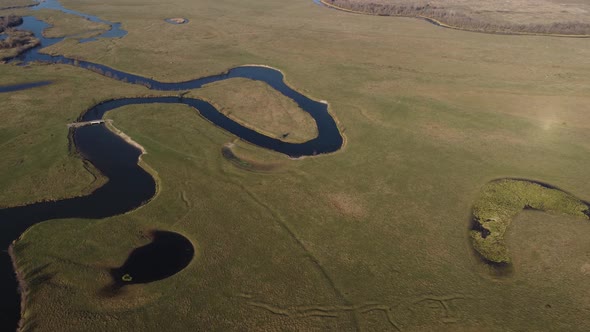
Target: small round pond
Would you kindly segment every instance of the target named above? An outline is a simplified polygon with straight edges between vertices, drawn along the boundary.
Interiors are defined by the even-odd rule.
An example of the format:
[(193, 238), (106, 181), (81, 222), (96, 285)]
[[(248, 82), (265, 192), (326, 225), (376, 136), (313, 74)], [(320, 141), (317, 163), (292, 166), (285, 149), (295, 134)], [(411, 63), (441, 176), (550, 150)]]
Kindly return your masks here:
[(189, 22), (189, 20), (185, 18), (177, 17), (175, 18), (169, 18), (165, 19), (166, 22), (172, 24), (180, 25), (181, 24), (185, 24)]
[(191, 242), (185, 237), (177, 233), (168, 231), (155, 231), (151, 233), (152, 242), (144, 246), (134, 249), (121, 267), (111, 270), (110, 273), (116, 285), (121, 286), (128, 284), (134, 284), (147, 283), (164, 279), (169, 277), (177, 273), (186, 267), (191, 261), (194, 255), (194, 248)]

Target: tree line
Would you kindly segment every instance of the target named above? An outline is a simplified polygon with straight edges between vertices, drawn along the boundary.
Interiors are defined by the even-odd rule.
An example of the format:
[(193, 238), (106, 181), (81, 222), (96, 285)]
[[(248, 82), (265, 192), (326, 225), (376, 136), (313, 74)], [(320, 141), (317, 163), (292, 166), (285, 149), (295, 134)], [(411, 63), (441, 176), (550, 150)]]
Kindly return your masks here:
[(430, 18), (452, 27), (473, 31), (492, 33), (526, 33), (549, 34), (580, 35), (590, 35), (590, 24), (578, 22), (559, 22), (544, 24), (497, 23), (471, 17), (466, 14), (450, 9), (435, 6), (428, 4), (423, 5), (415, 4), (395, 4), (374, 2), (363, 0), (323, 0), (328, 3), (342, 8), (374, 15), (391, 16), (421, 17)]

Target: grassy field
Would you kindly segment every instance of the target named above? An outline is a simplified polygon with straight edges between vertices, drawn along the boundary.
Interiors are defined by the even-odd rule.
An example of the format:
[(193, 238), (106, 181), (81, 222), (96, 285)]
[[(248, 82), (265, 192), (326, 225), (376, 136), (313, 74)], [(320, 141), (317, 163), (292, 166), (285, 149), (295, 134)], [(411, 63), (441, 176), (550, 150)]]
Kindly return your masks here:
[[(0, 102), (3, 106), (0, 110), (0, 115), (4, 120), (0, 125), (1, 149), (3, 157), (0, 161), (0, 167), (3, 175), (0, 179), (0, 206), (5, 207), (24, 204), (30, 202), (55, 199), (88, 193), (105, 181), (100, 175), (92, 171), (92, 166), (83, 163), (68, 146), (68, 131), (67, 124), (75, 121), (81, 112), (102, 100), (116, 95), (116, 90), (123, 94), (154, 94), (145, 88), (115, 83), (108, 79), (91, 73), (64, 66), (44, 66), (20, 67), (5, 65), (0, 67), (0, 73), (4, 79), (2, 83), (7, 85), (46, 80), (53, 81), (53, 84), (26, 91), (7, 93), (0, 93)], [(114, 87), (111, 89), (95, 89), (101, 85)]]
[(587, 204), (572, 196), (558, 189), (546, 187), (540, 184), (527, 181), (507, 179), (490, 182), (482, 191), (481, 195), (473, 205), (474, 229), (471, 233), (474, 248), (488, 261), (498, 264), (510, 264), (511, 260), (504, 240), (505, 234), (512, 221), (522, 210), (527, 209), (580, 217), (588, 219), (589, 208)]
[[(583, 40), (535, 37), (487, 35), (444, 29), (413, 19), (352, 15), (318, 6), (311, 1), (175, 1), (173, 5), (152, 0), (63, 1), (64, 6), (121, 23), (130, 33), (123, 39), (80, 44), (68, 39), (51, 50), (166, 81), (180, 81), (220, 72), (237, 65), (259, 63), (282, 69), (290, 85), (316, 99), (328, 100), (348, 142), (342, 152), (294, 161), (239, 141), (236, 146), (253, 158), (284, 162), (280, 172), (249, 172), (222, 157), (221, 146), (236, 139), (183, 106), (161, 105), (133, 106), (110, 115), (116, 127), (147, 148), (143, 160), (158, 172), (161, 191), (151, 203), (131, 213), (103, 220), (53, 220), (30, 228), (16, 245), (17, 262), (32, 285), (26, 315), (27, 327), (42, 331), (169, 330), (388, 330), (421, 331), (590, 330), (588, 283), (581, 282), (590, 275), (589, 242), (590, 223), (580, 218), (526, 211), (514, 218), (505, 238), (515, 270), (508, 278), (496, 278), (474, 253), (469, 236), (472, 206), (488, 182), (504, 177), (527, 178), (552, 184), (581, 199), (590, 199), (586, 178), (590, 154), (590, 65), (590, 45)], [(56, 78), (56, 84), (25, 92), (0, 94), (5, 130), (0, 142), (1, 164), (2, 207), (40, 199), (80, 194), (93, 186), (93, 178), (68, 151), (65, 123), (98, 100), (151, 93), (147, 89), (118, 83), (80, 69), (55, 66), (14, 67), (0, 65), (0, 75), (15, 82)], [(139, 232), (157, 228), (179, 232), (195, 243), (196, 258), (184, 271), (157, 283), (130, 286), (120, 297), (105, 297), (101, 291), (109, 282), (107, 270), (120, 265), (132, 249), (145, 243)], [(235, 104), (235, 95), (216, 93), (214, 102), (219, 105)], [(162, 19), (179, 15), (190, 19), (187, 25), (169, 25)], [(33, 159), (23, 167), (13, 163), (24, 156)], [(28, 126), (39, 130), (40, 135), (23, 131)]]
[(23, 7), (30, 6), (36, 3), (32, 0), (3, 0), (0, 4), (0, 9), (10, 8)]
[(74, 36), (77, 38), (89, 38), (97, 35), (109, 29), (108, 24), (93, 22), (77, 16), (66, 14), (59, 11), (45, 9), (33, 12), (34, 16), (52, 25), (52, 27), (44, 31), (44, 36), (51, 38), (57, 38), (69, 36)]
[[(314, 120), (310, 115), (302, 111), (294, 101), (286, 97), (266, 84), (262, 82), (238, 78), (210, 84), (189, 95), (211, 101), (223, 114), (243, 124), (250, 124), (250, 127), (269, 136), (281, 139), (288, 142), (303, 142), (317, 137), (317, 128)], [(220, 99), (223, 103), (218, 102)]]

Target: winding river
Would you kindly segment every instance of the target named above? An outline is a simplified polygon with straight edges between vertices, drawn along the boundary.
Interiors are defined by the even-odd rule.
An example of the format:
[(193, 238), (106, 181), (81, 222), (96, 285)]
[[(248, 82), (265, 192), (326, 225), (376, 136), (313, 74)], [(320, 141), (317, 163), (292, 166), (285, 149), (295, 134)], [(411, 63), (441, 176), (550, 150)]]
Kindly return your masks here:
[[(104, 101), (81, 113), (79, 121), (102, 120), (107, 112), (115, 111), (126, 105), (149, 104), (184, 104), (190, 106), (203, 117), (215, 125), (254, 145), (279, 152), (295, 158), (305, 156), (335, 152), (342, 147), (343, 139), (336, 123), (328, 111), (328, 104), (310, 99), (285, 84), (283, 74), (278, 70), (262, 66), (244, 66), (231, 69), (225, 73), (178, 83), (162, 82), (87, 61), (40, 53), (41, 49), (59, 42), (65, 38), (45, 38), (41, 32), (50, 25), (33, 17), (24, 17), (24, 22), (20, 29), (33, 31), (42, 44), (13, 59), (15, 63), (25, 65), (35, 61), (76, 66), (126, 83), (142, 85), (152, 90), (169, 91), (180, 91), (200, 88), (206, 84), (238, 77), (261, 81), (266, 83), (295, 102), (316, 121), (318, 136), (304, 143), (291, 143), (267, 136), (236, 122), (219, 112), (215, 107), (203, 100), (176, 96), (152, 97), (133, 97)], [(156, 194), (156, 183), (153, 177), (137, 164), (142, 152), (108, 129), (104, 124), (71, 129), (69, 139), (81, 156), (110, 180), (89, 195), (49, 202), (39, 202), (23, 206), (0, 209), (0, 247), (6, 248), (28, 228), (37, 223), (53, 219), (75, 218), (100, 219), (126, 213), (148, 203)], [(188, 265), (195, 250), (189, 240), (179, 234), (164, 230), (155, 230), (152, 234), (152, 243), (133, 250), (126, 261), (120, 267), (109, 270), (114, 282), (108, 292), (115, 292), (126, 284), (151, 282), (169, 277)], [(0, 256), (0, 327), (2, 331), (15, 330), (20, 314), (18, 286), (10, 256), (4, 251)], [(46, 0), (35, 7), (58, 10), (96, 22), (108, 24), (110, 29), (96, 37), (78, 40), (82, 42), (90, 42), (99, 38), (121, 38), (127, 34), (120, 24), (107, 21), (62, 7), (57, 0)], [(49, 85), (52, 81), (40, 81), (0, 87), (0, 94)], [(480, 223), (470, 231), (479, 240), (478, 236), (485, 240), (489, 234), (483, 225), (494, 220), (479, 216)], [(590, 216), (587, 202), (579, 201), (579, 216)], [(146, 261), (159, 267), (148, 274), (142, 271)], [(537, 183), (537, 190), (558, 190), (545, 184)], [(534, 181), (520, 179), (503, 179), (529, 184)], [(431, 23), (439, 25), (436, 21), (424, 18)], [(518, 206), (518, 211), (530, 205)], [(318, 5), (324, 5), (318, 0), (314, 0)], [(543, 207), (544, 202), (534, 202)]]
[[(41, 49), (60, 41), (64, 38), (44, 38), (41, 32), (50, 25), (33, 17), (26, 17), (20, 29), (33, 31), (42, 44), (22, 54), (15, 61), (25, 64), (35, 61), (76, 66), (96, 72), (117, 80), (145, 86), (152, 90), (173, 91), (196, 89), (206, 84), (237, 77), (247, 78), (264, 82), (297, 103), (302, 110), (309, 113), (315, 121), (318, 129), (318, 136), (304, 143), (291, 143), (267, 136), (240, 124), (225, 116), (209, 103), (199, 99), (178, 97), (134, 97), (104, 101), (83, 112), (78, 120), (87, 121), (102, 119), (106, 113), (127, 105), (146, 104), (185, 104), (195, 109), (202, 116), (217, 126), (252, 144), (294, 157), (298, 157), (335, 152), (341, 148), (343, 139), (336, 123), (328, 111), (328, 104), (310, 99), (285, 84), (283, 74), (278, 70), (261, 66), (246, 66), (234, 68), (223, 74), (175, 83), (167, 83), (128, 73), (96, 63), (40, 53)], [(0, 209), (0, 247), (6, 248), (28, 228), (37, 223), (52, 219), (77, 218), (98, 219), (126, 213), (147, 203), (156, 194), (156, 181), (137, 163), (142, 151), (128, 143), (101, 124), (73, 129), (70, 138), (81, 157), (94, 165), (109, 181), (89, 195), (49, 202), (40, 202), (18, 207)], [(18, 287), (9, 255), (3, 252), (0, 256), (0, 321), (0, 329), (7, 331), (16, 329), (20, 314)], [(51, 82), (45, 81), (0, 87), (0, 92), (9, 92), (51, 84)], [(122, 30), (119, 24), (109, 23), (112, 29), (98, 37), (122, 37)], [(61, 6), (62, 11), (82, 16), (93, 21), (106, 22), (91, 16), (66, 10)], [(57, 3), (53, 0), (44, 3)]]

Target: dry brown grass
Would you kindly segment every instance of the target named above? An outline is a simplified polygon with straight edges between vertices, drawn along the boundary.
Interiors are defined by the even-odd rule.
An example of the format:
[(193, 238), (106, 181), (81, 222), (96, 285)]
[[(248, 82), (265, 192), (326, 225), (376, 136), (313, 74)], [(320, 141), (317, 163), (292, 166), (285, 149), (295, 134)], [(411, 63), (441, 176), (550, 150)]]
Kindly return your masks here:
[(361, 218), (365, 217), (367, 212), (366, 209), (365, 204), (362, 199), (362, 198), (354, 194), (341, 192), (339, 193), (326, 193), (328, 204), (340, 213), (345, 216), (360, 220)]
[(564, 35), (590, 35), (590, 17), (587, 12), (590, 8), (590, 4), (581, 2), (573, 3), (565, 3), (549, 0), (524, 0), (500, 2), (496, 1), (454, 0), (449, 1), (437, 0), (430, 1), (420, 0), (415, 1), (409, 0), (324, 0), (327, 4), (348, 10), (376, 15), (418, 17), (424, 17), (433, 19), (445, 26), (473, 31), (495, 33), (522, 33)]
[(2, 33), (5, 29), (22, 24), (22, 17), (11, 15), (9, 16), (0, 16), (0, 33)]
[(0, 61), (8, 60), (13, 58), (17, 56), (25, 51), (30, 49), (40, 44), (40, 40), (36, 38), (32, 32), (27, 31), (13, 30), (12, 29), (4, 32), (8, 37), (4, 40), (0, 40)]

